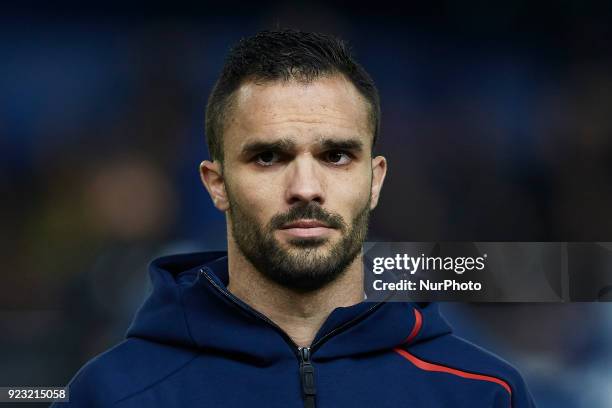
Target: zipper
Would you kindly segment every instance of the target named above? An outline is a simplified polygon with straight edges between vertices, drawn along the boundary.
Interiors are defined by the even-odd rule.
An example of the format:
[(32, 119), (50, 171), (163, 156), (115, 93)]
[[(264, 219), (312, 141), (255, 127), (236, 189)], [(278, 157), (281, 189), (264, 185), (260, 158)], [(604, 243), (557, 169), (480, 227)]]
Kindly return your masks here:
[(300, 357), (300, 374), (302, 386), (302, 391), (304, 402), (304, 408), (315, 408), (316, 388), (314, 373), (314, 367), (311, 361), (311, 347), (299, 347)]
[(367, 316), (384, 303), (382, 302), (376, 303), (365, 311), (354, 318), (332, 330), (315, 342), (312, 343), (310, 347), (299, 347), (293, 340), (284, 330), (266, 316), (240, 301), (232, 294), (224, 288), (219, 285), (205, 270), (210, 268), (201, 268), (199, 271), (215, 289), (237, 307), (264, 321), (278, 332), (291, 348), (298, 360), (300, 365), (300, 378), (304, 403), (304, 408), (315, 408), (316, 394), (315, 370), (311, 358), (315, 350), (332, 337), (349, 328)]

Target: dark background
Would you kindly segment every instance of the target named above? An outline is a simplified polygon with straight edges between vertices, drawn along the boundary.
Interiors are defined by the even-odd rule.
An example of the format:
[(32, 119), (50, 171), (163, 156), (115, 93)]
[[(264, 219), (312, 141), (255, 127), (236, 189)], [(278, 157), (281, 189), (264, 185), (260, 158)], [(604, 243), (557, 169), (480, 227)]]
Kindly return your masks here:
[[(289, 27), (333, 33), (351, 42), (355, 54), (377, 82), (382, 96), (382, 133), (378, 151), (389, 159), (389, 172), (379, 207), (373, 213), (370, 241), (612, 241), (612, 67), (610, 2), (559, 1), (554, 3), (465, 1), (395, 6), (390, 3), (252, 3), (226, 2), (169, 9), (147, 4), (128, 7), (99, 2), (85, 8), (68, 2), (45, 5), (23, 2), (0, 10), (0, 182), (2, 187), (0, 253), (2, 265), (0, 292), (0, 385), (64, 385), (84, 362), (121, 340), (131, 318), (148, 291), (147, 263), (160, 254), (222, 248), (225, 244), (225, 218), (214, 209), (198, 178), (198, 163), (207, 156), (203, 128), (205, 102), (228, 49), (236, 40), (264, 28)], [(525, 376), (540, 407), (612, 407), (612, 303), (576, 303), (572, 304), (445, 304), (441, 306), (458, 333), (511, 361)]]

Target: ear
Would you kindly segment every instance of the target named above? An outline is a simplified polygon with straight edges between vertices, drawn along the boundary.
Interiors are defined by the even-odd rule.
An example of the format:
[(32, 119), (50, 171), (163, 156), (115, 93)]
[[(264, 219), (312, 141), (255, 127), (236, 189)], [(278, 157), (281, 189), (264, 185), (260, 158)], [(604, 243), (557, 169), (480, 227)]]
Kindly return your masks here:
[(205, 159), (200, 165), (199, 170), (201, 179), (213, 202), (216, 208), (224, 212), (229, 209), (229, 203), (225, 187), (225, 183), (221, 168), (221, 165), (219, 161), (212, 162)]
[(373, 210), (377, 206), (380, 194), (382, 188), (386, 173), (387, 169), (387, 164), (386, 159), (382, 156), (377, 156), (372, 159), (372, 173), (371, 196), (371, 200), (370, 209)]

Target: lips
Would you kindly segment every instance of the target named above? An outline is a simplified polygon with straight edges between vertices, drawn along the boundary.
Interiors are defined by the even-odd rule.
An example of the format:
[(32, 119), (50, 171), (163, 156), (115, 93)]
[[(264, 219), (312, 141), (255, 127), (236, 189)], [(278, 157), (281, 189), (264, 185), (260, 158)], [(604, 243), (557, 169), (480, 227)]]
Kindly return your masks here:
[(322, 238), (327, 236), (334, 230), (323, 222), (315, 220), (300, 220), (293, 222), (284, 225), (280, 230), (282, 234), (292, 238), (309, 239)]
[(326, 224), (322, 222), (315, 220), (301, 220), (295, 222), (289, 223), (284, 225), (281, 229), (289, 229), (298, 228), (302, 229), (315, 228), (328, 228), (330, 227)]

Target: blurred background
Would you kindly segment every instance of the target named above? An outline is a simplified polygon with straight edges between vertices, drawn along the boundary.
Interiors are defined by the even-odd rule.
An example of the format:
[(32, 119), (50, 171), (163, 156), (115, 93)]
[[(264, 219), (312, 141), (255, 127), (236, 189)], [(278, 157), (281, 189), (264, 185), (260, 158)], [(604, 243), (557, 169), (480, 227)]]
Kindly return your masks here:
[[(214, 209), (198, 178), (198, 163), (207, 157), (203, 128), (205, 102), (230, 45), (263, 28), (289, 27), (333, 33), (351, 42), (354, 53), (377, 82), (382, 98), (382, 134), (378, 150), (391, 164), (381, 203), (373, 215), (370, 240), (403, 241), (612, 241), (612, 95), (611, 8), (608, 2), (559, 2), (537, 5), (527, 1), (469, 1), (396, 7), (383, 1), (372, 4), (254, 2), (247, 6), (231, 1), (172, 9), (129, 6), (63, 4), (2, 6), (0, 17), (0, 154), (2, 283), (0, 287), (0, 385), (65, 385), (84, 362), (121, 340), (134, 313), (149, 290), (147, 266), (151, 259), (164, 254), (224, 248), (225, 218)], [(524, 374), (539, 407), (612, 407), (612, 303), (575, 303), (571, 304), (442, 304), (442, 309), (458, 333), (509, 360)]]

